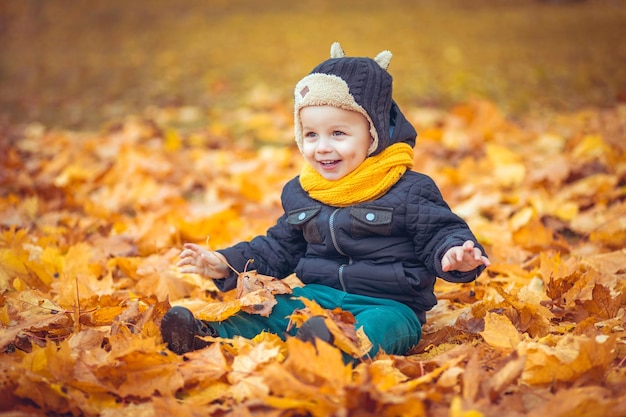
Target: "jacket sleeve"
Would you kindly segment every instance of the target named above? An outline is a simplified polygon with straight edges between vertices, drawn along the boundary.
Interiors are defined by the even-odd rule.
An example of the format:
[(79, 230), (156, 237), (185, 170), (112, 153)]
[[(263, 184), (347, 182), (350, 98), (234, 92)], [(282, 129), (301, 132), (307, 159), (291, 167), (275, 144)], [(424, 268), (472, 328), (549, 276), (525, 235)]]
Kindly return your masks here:
[(408, 196), (407, 209), (407, 229), (412, 233), (417, 257), (427, 268), (431, 274), (452, 282), (469, 282), (475, 279), (484, 269), (484, 265), (467, 272), (456, 271), (444, 272), (441, 265), (443, 257), (451, 247), (461, 245), (467, 240), (473, 241), (478, 248), (485, 253), (481, 246), (465, 221), (453, 213), (443, 198), (440, 191), (432, 179), (426, 176), (422, 176), (411, 189)]
[[(266, 235), (257, 236), (249, 242), (241, 242), (231, 247), (217, 251), (225, 256), (231, 266), (238, 271), (242, 273), (248, 260), (253, 260), (248, 269), (255, 270), (264, 275), (272, 276), (281, 279), (286, 277), (292, 273), (306, 249), (307, 243), (300, 228), (295, 227), (287, 222), (287, 216), (284, 212), (275, 225), (268, 229)], [(233, 270), (227, 278), (213, 280), (220, 291), (227, 291), (236, 287), (237, 275)], [(283, 192), (283, 210), (285, 208), (286, 186)]]

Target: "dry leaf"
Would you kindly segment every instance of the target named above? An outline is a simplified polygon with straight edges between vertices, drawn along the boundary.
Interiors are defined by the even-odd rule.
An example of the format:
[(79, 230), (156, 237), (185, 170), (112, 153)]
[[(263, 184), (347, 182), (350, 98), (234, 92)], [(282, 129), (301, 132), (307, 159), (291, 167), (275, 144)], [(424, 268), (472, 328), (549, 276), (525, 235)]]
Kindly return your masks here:
[(210, 303), (196, 312), (196, 316), (203, 320), (216, 322), (224, 320), (242, 310), (247, 313), (260, 315), (268, 317), (277, 302), (274, 296), (276, 294), (292, 294), (292, 289), (288, 284), (276, 278), (259, 274), (255, 271), (247, 271), (239, 274), (237, 284), (236, 295), (236, 299), (227, 301)]
[(295, 324), (298, 328), (309, 318), (318, 316), (324, 318), (324, 322), (329, 330), (333, 337), (333, 345), (350, 355), (357, 358), (365, 356), (372, 348), (372, 343), (362, 329), (355, 326), (356, 321), (352, 313), (339, 309), (329, 310), (323, 308), (313, 300), (309, 300), (301, 297), (300, 299), (306, 307), (295, 311), (290, 316), (290, 328)]
[(494, 313), (488, 313), (485, 317), (485, 330), (480, 333), (487, 343), (491, 346), (508, 350), (515, 349), (522, 340), (521, 336), (517, 330), (506, 316)]

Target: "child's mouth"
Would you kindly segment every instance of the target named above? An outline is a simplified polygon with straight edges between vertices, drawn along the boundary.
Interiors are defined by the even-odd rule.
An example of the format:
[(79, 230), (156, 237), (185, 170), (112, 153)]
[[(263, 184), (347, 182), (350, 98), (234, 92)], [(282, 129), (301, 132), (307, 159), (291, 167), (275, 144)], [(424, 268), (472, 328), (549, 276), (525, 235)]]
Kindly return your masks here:
[(340, 161), (341, 160), (333, 160), (331, 161), (319, 161), (319, 163), (322, 167), (327, 168), (332, 168), (336, 166)]

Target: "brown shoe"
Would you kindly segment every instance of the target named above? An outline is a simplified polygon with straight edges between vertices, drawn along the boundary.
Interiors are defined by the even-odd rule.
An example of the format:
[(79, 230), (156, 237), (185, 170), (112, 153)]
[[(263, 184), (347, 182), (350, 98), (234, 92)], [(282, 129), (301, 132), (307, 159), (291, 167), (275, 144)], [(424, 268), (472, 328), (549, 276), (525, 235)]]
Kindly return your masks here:
[(297, 338), (304, 341), (316, 343), (315, 340), (321, 340), (330, 344), (334, 343), (334, 337), (326, 325), (322, 316), (314, 316), (305, 321), (299, 329), (295, 336)]
[(185, 353), (203, 348), (212, 343), (197, 338), (196, 336), (208, 336), (219, 337), (219, 333), (210, 324), (195, 318), (190, 310), (179, 306), (175, 306), (168, 310), (162, 319), (160, 328), (163, 340), (167, 343), (168, 348), (175, 353), (180, 355)]

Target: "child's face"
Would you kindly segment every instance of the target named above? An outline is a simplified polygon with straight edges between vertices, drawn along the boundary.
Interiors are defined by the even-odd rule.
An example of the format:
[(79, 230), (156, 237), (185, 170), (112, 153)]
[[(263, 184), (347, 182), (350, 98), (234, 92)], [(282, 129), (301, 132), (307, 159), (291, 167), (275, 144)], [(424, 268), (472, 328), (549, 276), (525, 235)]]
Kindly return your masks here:
[(369, 131), (369, 123), (365, 117), (357, 112), (330, 106), (308, 106), (300, 109), (300, 118), (302, 123), (303, 139), (302, 149), (305, 160), (321, 175), (328, 180), (339, 180), (357, 168), (367, 157), (368, 149), (372, 142), (372, 138)]

